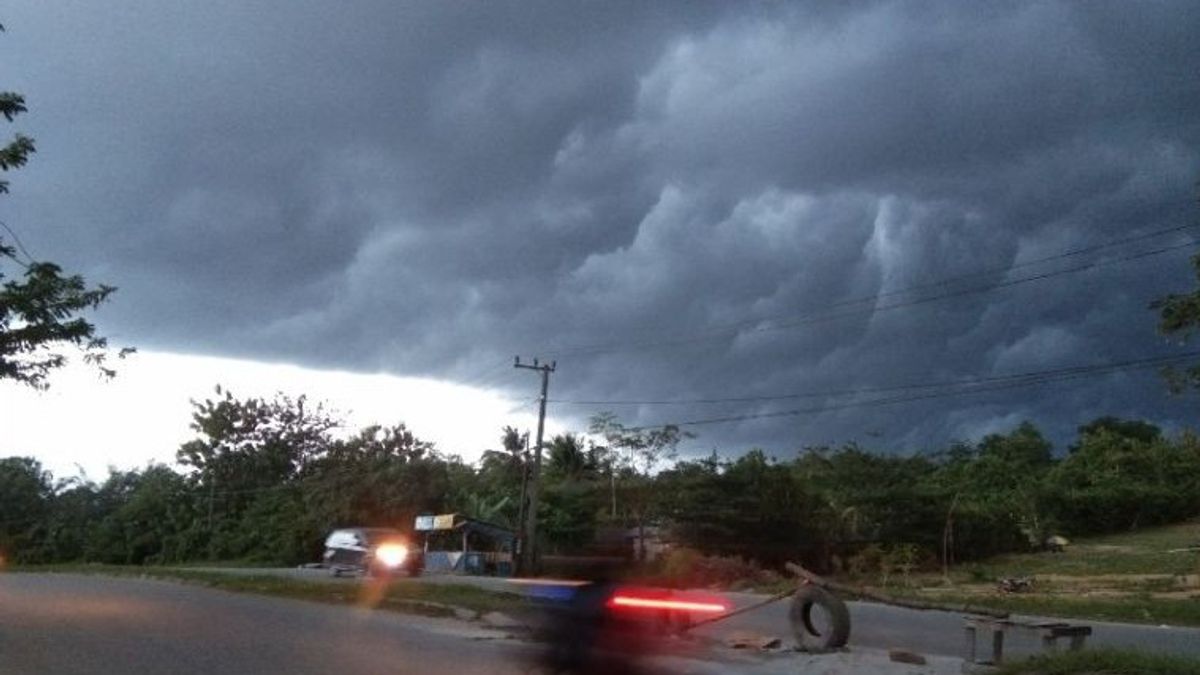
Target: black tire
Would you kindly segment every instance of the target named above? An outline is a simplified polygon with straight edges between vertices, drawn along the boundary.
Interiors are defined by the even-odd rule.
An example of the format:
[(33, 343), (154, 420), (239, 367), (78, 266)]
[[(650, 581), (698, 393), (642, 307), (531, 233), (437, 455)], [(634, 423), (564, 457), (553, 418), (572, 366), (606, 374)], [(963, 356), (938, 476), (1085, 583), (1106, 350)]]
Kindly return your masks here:
[[(821, 588), (810, 585), (803, 585), (794, 595), (789, 612), (789, 618), (794, 636), (799, 646), (825, 650), (839, 649), (847, 644), (850, 634), (851, 623), (848, 608), (842, 600)], [(819, 606), (828, 614), (830, 623), (829, 629), (824, 635), (817, 630), (812, 621), (812, 610), (814, 606)]]

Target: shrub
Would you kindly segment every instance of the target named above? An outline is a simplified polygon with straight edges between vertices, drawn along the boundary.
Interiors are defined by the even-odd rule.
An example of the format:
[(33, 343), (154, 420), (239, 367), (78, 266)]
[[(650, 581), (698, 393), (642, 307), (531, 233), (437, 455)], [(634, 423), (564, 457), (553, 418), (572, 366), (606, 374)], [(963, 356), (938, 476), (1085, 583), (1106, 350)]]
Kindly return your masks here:
[(707, 556), (689, 548), (679, 547), (673, 549), (665, 555), (662, 561), (661, 574), (663, 582), (675, 587), (714, 587), (735, 589), (777, 584), (782, 581), (782, 576), (776, 572), (764, 569), (754, 561), (749, 561), (738, 556)]

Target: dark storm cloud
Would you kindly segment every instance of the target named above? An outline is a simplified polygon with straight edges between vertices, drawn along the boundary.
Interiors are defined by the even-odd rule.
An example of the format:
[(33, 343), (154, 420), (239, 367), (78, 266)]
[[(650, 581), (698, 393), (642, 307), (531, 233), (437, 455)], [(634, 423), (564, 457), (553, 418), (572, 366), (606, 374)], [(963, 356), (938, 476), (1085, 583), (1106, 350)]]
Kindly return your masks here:
[[(1188, 282), (1185, 250), (980, 294), (889, 310), (896, 290), (1195, 221), (1190, 187), (1200, 172), (1200, 49), (1193, 38), (1200, 14), (1194, 3), (955, 3), (588, 4), (208, 3), (191, 5), (62, 3), (20, 6), (5, 18), (6, 85), (26, 93), (33, 111), (21, 123), (40, 142), (37, 160), (15, 180), (4, 213), (42, 252), (123, 287), (102, 318), (109, 330), (143, 346), (292, 360), (314, 365), (429, 375), (504, 387), (519, 398), (531, 384), (504, 366), (512, 354), (558, 355), (557, 398), (594, 400), (759, 396), (995, 375), (1130, 358), (1162, 351), (1146, 302)], [(904, 405), (840, 410), (703, 427), (696, 447), (761, 444), (783, 453), (798, 445), (874, 437), (887, 447), (910, 448), (991, 431), (1029, 417), (1061, 437), (1089, 417), (1111, 413), (1183, 420), (1152, 376), (1115, 374), (1103, 379)], [(812, 399), (716, 405), (615, 407), (630, 422), (649, 423), (785, 410), (837, 402)], [(810, 320), (831, 303), (883, 293), (879, 300)], [(1140, 243), (1143, 250), (1184, 240), (1183, 234)], [(1021, 270), (1032, 275), (1071, 265), (1066, 261)], [(597, 407), (557, 407), (580, 420)], [(1140, 249), (1133, 245), (1092, 255), (1121, 256)], [(971, 283), (1012, 279), (999, 271)]]

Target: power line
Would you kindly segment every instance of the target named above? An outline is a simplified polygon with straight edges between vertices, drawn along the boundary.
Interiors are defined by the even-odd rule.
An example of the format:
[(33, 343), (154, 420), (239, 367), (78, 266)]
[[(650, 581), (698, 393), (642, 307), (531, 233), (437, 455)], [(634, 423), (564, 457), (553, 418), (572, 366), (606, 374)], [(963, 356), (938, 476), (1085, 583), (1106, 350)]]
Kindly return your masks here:
[[(906, 294), (914, 291), (950, 285), (961, 281), (1003, 273), (1034, 266), (1049, 262), (1159, 237), (1165, 235), (1199, 227), (1200, 225), (1195, 223), (1153, 231), (1139, 235), (1112, 240), (1103, 243), (1071, 250), (1048, 256), (1001, 267), (995, 267), (884, 292), (868, 296), (833, 303), (830, 307), (856, 304), (873, 301), (880, 298)], [(773, 317), (764, 317), (768, 320)]]
[(528, 407), (535, 403), (539, 403), (539, 398), (535, 397), (521, 402), (509, 409), (505, 414), (507, 415), (511, 415)]
[[(869, 313), (898, 309), (924, 304), (945, 299), (987, 292), (1102, 267), (1151, 257), (1174, 251), (1192, 247), (1197, 244), (1200, 240), (1192, 240), (1180, 244), (1105, 260), (1095, 261), (1069, 268), (973, 288), (902, 302), (870, 308)], [(794, 322), (752, 329), (754, 333), (775, 330), (780, 330), (821, 320), (829, 320), (862, 314), (862, 311), (811, 317), (803, 317)]]
[(477, 389), (490, 389), (511, 380), (514, 376), (511, 360), (506, 359), (496, 363), (489, 368), (479, 371), (475, 376), (453, 382), (457, 385)]
[(1128, 370), (1137, 370), (1170, 365), (1175, 363), (1200, 357), (1200, 350), (1174, 355), (1099, 365), (1074, 367), (1066, 369), (1039, 371), (1013, 376), (1006, 376), (991, 379), (981, 378), (974, 384), (961, 384), (921, 394), (880, 398), (863, 401), (852, 401), (797, 409), (723, 416), (652, 425), (643, 425), (629, 428), (634, 431), (652, 429), (668, 425), (679, 426), (696, 426), (821, 413), (853, 408), (880, 406), (961, 395), (991, 392), (1026, 387), (1090, 377)]
[(658, 405), (697, 405), (764, 402), (808, 398), (825, 398), (951, 387), (964, 387), (973, 385), (1022, 380), (1050, 375), (1063, 375), (1091, 371), (1098, 368), (1106, 369), (1144, 364), (1152, 365), (1193, 357), (1200, 357), (1200, 350), (1177, 355), (1110, 363), (1073, 366), (1047, 370), (1033, 371), (996, 376), (964, 378), (953, 380), (914, 382), (894, 385), (788, 393), (784, 394), (713, 398), (638, 400), (625, 399), (603, 400), (552, 399), (553, 403), (590, 406), (621, 405), (653, 406)]
[[(1193, 246), (1200, 241), (1194, 239), (1183, 243), (1105, 260), (1098, 260), (1062, 269), (914, 299), (845, 312), (821, 313), (828, 310), (874, 302), (881, 299), (933, 287), (944, 286), (985, 275), (1021, 268), (1139, 241), (1190, 228), (1197, 225), (1175, 227), (1066, 252), (1003, 268), (946, 278), (938, 281), (836, 302), (816, 307), (803, 314), (776, 315), (741, 321), (688, 336), (636, 342), (586, 345), (549, 351), (554, 355), (582, 355), (685, 345), (749, 333), (782, 330), (804, 325), (882, 311), (889, 311), (957, 297), (978, 294), (1158, 255)], [(780, 321), (788, 318), (793, 320), (766, 326), (756, 325), (766, 321)]]
[[(834, 302), (819, 308), (828, 309), (874, 302), (880, 299), (911, 293), (916, 291), (953, 285), (960, 282), (1031, 267), (1054, 261), (1156, 238), (1166, 235), (1200, 227), (1200, 224), (1193, 223), (1157, 230), (1139, 235), (1112, 240), (1098, 244), (1070, 250), (1047, 256), (1005, 266), (998, 266), (932, 281), (868, 295)], [(790, 313), (786, 314), (765, 315), (754, 319), (730, 323), (726, 327), (752, 326), (768, 321), (791, 318), (797, 315)]]

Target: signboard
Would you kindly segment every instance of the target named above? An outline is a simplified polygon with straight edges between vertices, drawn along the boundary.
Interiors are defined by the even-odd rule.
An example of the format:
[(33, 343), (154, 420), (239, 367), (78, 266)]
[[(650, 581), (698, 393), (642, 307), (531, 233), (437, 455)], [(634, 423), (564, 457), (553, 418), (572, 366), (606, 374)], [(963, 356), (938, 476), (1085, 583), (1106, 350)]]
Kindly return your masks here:
[(414, 529), (418, 531), (450, 530), (454, 529), (455, 521), (455, 514), (443, 514), (439, 515), (425, 515), (417, 516), (415, 520)]

